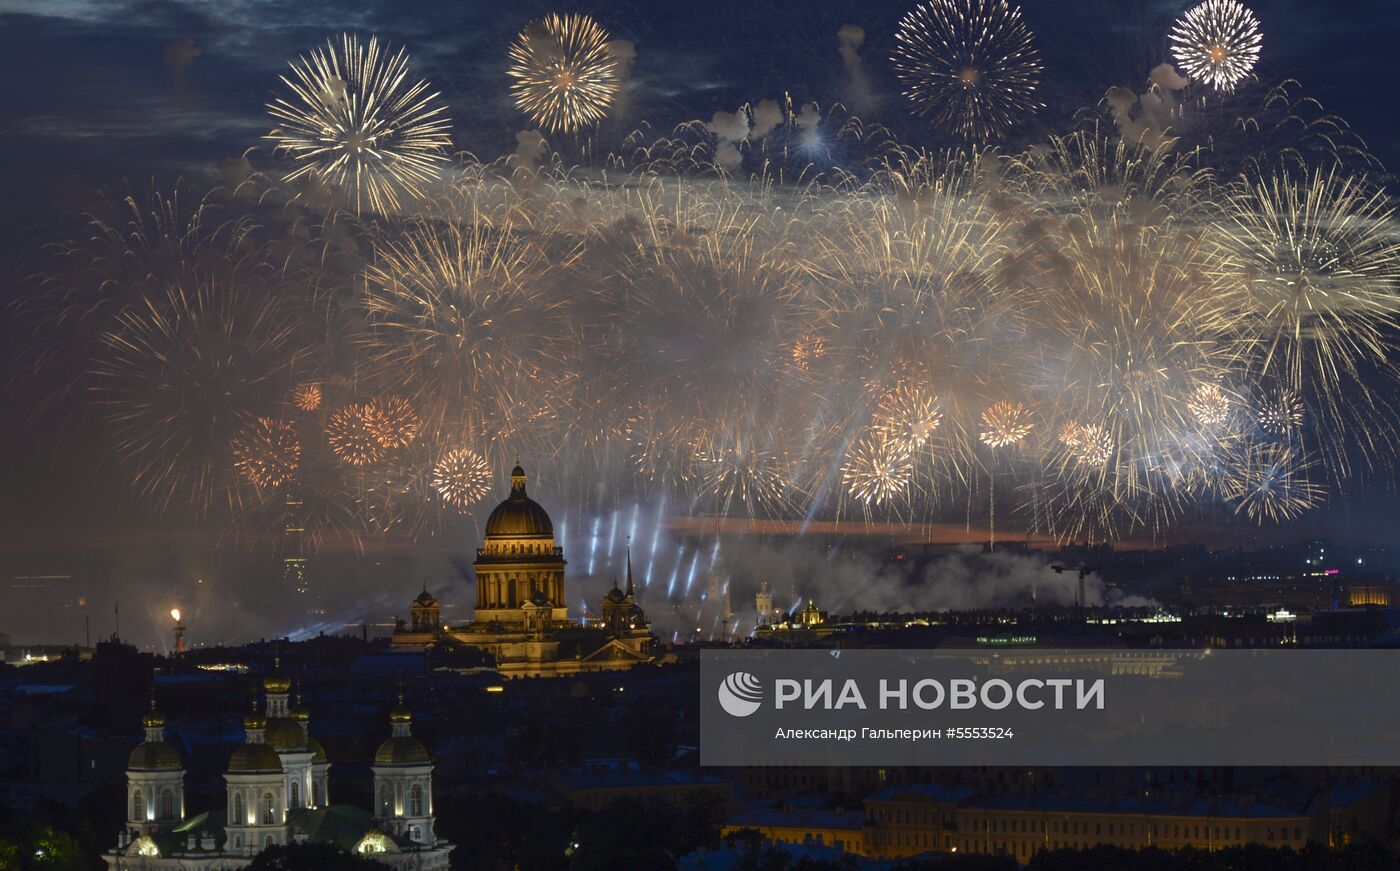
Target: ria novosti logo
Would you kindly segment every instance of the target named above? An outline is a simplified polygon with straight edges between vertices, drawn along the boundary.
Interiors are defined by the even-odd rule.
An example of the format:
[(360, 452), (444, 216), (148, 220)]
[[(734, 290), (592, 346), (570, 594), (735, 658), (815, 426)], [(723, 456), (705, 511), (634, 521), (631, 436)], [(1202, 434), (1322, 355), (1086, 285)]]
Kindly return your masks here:
[(724, 679), (719, 686), (718, 693), (719, 702), (727, 714), (736, 717), (747, 717), (756, 712), (761, 705), (763, 694), (761, 682), (756, 676), (746, 672), (734, 672)]

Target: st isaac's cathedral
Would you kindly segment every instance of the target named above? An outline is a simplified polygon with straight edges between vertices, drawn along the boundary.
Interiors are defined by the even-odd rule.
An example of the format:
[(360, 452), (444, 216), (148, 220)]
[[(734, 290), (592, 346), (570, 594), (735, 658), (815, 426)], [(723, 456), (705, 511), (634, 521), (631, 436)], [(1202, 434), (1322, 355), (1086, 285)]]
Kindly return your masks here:
[(225, 808), (193, 813), (186, 807), (183, 762), (174, 747), (165, 740), (165, 719), (156, 709), (154, 700), (144, 720), (145, 740), (130, 753), (127, 772), (126, 823), (115, 848), (103, 855), (109, 871), (236, 871), (251, 863), (255, 855), (268, 847), (306, 842), (333, 843), (402, 871), (447, 869), (453, 845), (436, 836), (433, 808), (432, 760), (422, 742), (411, 735), (412, 716), (402, 700), (389, 712), (391, 735), (377, 748), (372, 767), (375, 802), (374, 810), (330, 803), (328, 785), (329, 762), (320, 743), (308, 733), (310, 712), (298, 702), (290, 705), (291, 680), (275, 673), (265, 679), (265, 714), (255, 708), (243, 721), (245, 739), (231, 754), (224, 777), (227, 796)]
[(443, 643), (479, 648), (493, 656), (502, 677), (545, 677), (624, 669), (651, 661), (654, 639), (643, 610), (637, 605), (629, 555), (625, 591), (615, 584), (602, 600), (598, 619), (584, 623), (570, 621), (567, 614), (563, 550), (555, 544), (553, 524), (545, 509), (527, 495), (525, 471), (518, 464), (511, 472), (511, 494), (490, 513), (485, 526), (484, 541), (473, 564), (476, 582), (475, 620), (459, 626), (442, 625), (439, 604), (426, 587), (410, 607), (410, 621), (398, 625), (391, 641), (395, 647), (429, 647)]

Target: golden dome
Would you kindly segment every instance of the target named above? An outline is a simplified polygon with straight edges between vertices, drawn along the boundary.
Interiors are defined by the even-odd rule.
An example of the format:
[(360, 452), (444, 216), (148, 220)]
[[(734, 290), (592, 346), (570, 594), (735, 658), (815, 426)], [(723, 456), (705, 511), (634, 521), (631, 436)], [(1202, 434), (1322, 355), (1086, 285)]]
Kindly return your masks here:
[(159, 742), (144, 742), (140, 744), (130, 753), (127, 769), (148, 770), (163, 770), (178, 769), (182, 767), (181, 760), (172, 746), (164, 741)]
[(281, 762), (275, 750), (270, 745), (258, 743), (253, 744), (245, 743), (236, 748), (230, 759), (228, 769), (229, 773), (248, 772), (280, 772), (282, 768)]
[(283, 694), (290, 692), (291, 686), (291, 680), (284, 676), (277, 674), (266, 676), (264, 683), (264, 688), (268, 693)]
[(418, 739), (411, 737), (396, 737), (387, 738), (377, 750), (375, 757), (375, 764), (413, 764), (430, 762), (430, 758), (424, 745)]
[(389, 711), (389, 719), (391, 723), (410, 723), (412, 719), (411, 711), (401, 702)]
[(306, 746), (305, 738), (300, 727), (290, 718), (271, 718), (267, 724), (264, 741), (275, 750), (280, 752), (299, 750)]
[(292, 720), (303, 723), (309, 721), (310, 717), (310, 710), (304, 705), (299, 702), (289, 708), (289, 716)]
[(526, 475), (518, 464), (512, 471), (512, 488), (510, 496), (493, 510), (487, 520), (484, 533), (485, 537), (526, 538), (553, 538), (552, 521), (543, 507), (528, 497), (526, 490)]
[(421, 593), (414, 599), (414, 604), (424, 607), (431, 607), (437, 605), (437, 601), (428, 590), (425, 584)]
[(265, 718), (255, 711), (248, 715), (243, 719), (243, 723), (245, 730), (262, 730), (266, 728), (267, 722)]
[(323, 746), (313, 737), (307, 735), (306, 744), (313, 754), (313, 761), (323, 761), (327, 760), (326, 752)]
[(145, 715), (142, 722), (144, 727), (148, 729), (163, 729), (166, 723), (164, 716), (159, 712), (152, 710)]

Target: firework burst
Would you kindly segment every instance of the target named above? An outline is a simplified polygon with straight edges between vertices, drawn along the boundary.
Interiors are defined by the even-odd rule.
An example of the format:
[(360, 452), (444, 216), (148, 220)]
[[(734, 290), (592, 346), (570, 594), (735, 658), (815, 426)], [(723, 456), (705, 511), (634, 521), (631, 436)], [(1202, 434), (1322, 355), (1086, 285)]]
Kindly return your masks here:
[(1097, 424), (1087, 424), (1069, 423), (1062, 428), (1059, 437), (1075, 461), (1083, 466), (1094, 467), (1104, 467), (1112, 457), (1115, 446), (1112, 435), (1108, 428)]
[(409, 60), (403, 48), (392, 54), (373, 37), (363, 44), (357, 36), (346, 34), (290, 64), (293, 75), (280, 78), (290, 93), (275, 99), (266, 109), (279, 125), (266, 137), (274, 143), (276, 152), (289, 155), (296, 166), (283, 178), (290, 182), (314, 178), (344, 192), (356, 214), (367, 208), (383, 214), (399, 210), (405, 200), (420, 199), (425, 186), (438, 178), (451, 143), (445, 108), (425, 80), (409, 84)]
[(847, 454), (842, 469), (842, 481), (849, 496), (868, 508), (872, 506), (889, 506), (899, 499), (908, 495), (914, 471), (914, 466), (911, 456), (879, 432), (872, 432), (855, 443)]
[(488, 496), (494, 481), (489, 464), (474, 451), (468, 448), (459, 447), (450, 449), (443, 454), (433, 468), (431, 483), (434, 489), (446, 503), (461, 511), (465, 511)]
[(1029, 435), (1033, 428), (1030, 410), (1021, 403), (1007, 400), (997, 402), (987, 408), (981, 415), (982, 430), (978, 436), (981, 442), (993, 448), (1005, 447), (1020, 443)]
[(511, 93), (519, 109), (544, 130), (551, 132), (570, 132), (601, 120), (613, 103), (619, 88), (618, 61), (609, 47), (609, 34), (591, 18), (580, 14), (552, 14), (527, 26), (509, 50)]
[(463, 222), (414, 221), (400, 236), (380, 243), (375, 261), (367, 267), (363, 304), (371, 326), (359, 339), (374, 367), (392, 381), (395, 390), (409, 397), (425, 428), (438, 432), (449, 426), (465, 426), (468, 432), (498, 434), (508, 439), (543, 409), (558, 408), (538, 395), (547, 382), (541, 373), (550, 372), (560, 385), (569, 383), (568, 370), (556, 348), (564, 329), (559, 322), (565, 300), (552, 293), (553, 270), (568, 269), (570, 254), (563, 252), (551, 263), (540, 248), (521, 238), (512, 223), (494, 226), (479, 213), (469, 212)]
[(1251, 323), (1252, 332), (1260, 335), (1261, 372), (1279, 376), (1292, 388), (1299, 391), (1312, 381), (1323, 391), (1332, 392), (1365, 361), (1385, 360), (1389, 332), (1400, 309), (1400, 240), (1388, 229), (1395, 214), (1384, 192), (1358, 179), (1333, 170), (1316, 170), (1304, 176), (1284, 171), (1264, 180), (1242, 182), (1232, 190), (1226, 202), (1227, 216), (1220, 241), (1231, 305)]
[(880, 432), (901, 451), (912, 454), (924, 448), (943, 421), (942, 403), (938, 396), (915, 384), (901, 383), (882, 397), (875, 412), (873, 428)]
[(1368, 462), (1391, 454), (1396, 440), (1390, 390), (1376, 390), (1364, 384), (1366, 370), (1394, 373), (1393, 337), (1400, 312), (1400, 239), (1390, 230), (1394, 213), (1387, 196), (1375, 187), (1333, 168), (1302, 174), (1285, 170), (1263, 180), (1242, 181), (1230, 191), (1217, 238), (1220, 250), (1213, 266), (1224, 285), (1223, 299), (1239, 321), (1241, 354), (1250, 357), (1257, 378), (1289, 391), (1301, 400), (1334, 474), (1349, 466), (1347, 442), (1354, 440)]
[(112, 328), (105, 333), (91, 375), (98, 404), (114, 431), (118, 455), (133, 463), (135, 491), (154, 498), (162, 509), (187, 501), (198, 515), (207, 512), (218, 492), (228, 491), (230, 507), (237, 501), (224, 476), (234, 468), (230, 451), (235, 437), (271, 396), (281, 395), (289, 367), (301, 352), (295, 320), (283, 302), (266, 291), (248, 288), (201, 285), (188, 290), (176, 286), (159, 295), (144, 298), (115, 317)]
[(998, 137), (1043, 106), (1035, 95), (1043, 67), (1031, 33), (1021, 18), (1020, 9), (1003, 0), (929, 0), (908, 13), (898, 26), (893, 62), (907, 99), (918, 114), (968, 140), (981, 141)]
[(367, 466), (380, 462), (385, 456), (384, 446), (376, 433), (380, 428), (380, 422), (371, 404), (351, 404), (331, 414), (327, 420), (325, 429), (328, 443), (336, 457), (346, 464), (359, 467)]
[(771, 447), (774, 440), (761, 425), (742, 426), (730, 424), (720, 426), (698, 438), (692, 453), (693, 474), (699, 485), (699, 496), (715, 500), (717, 509), (727, 514), (735, 507), (741, 507), (751, 515), (759, 512), (770, 513), (787, 505), (791, 486), (789, 464), (779, 450)]
[(292, 391), (291, 400), (294, 407), (303, 412), (311, 412), (317, 410), (322, 402), (322, 387), (316, 382), (304, 382), (295, 386)]
[(1193, 389), (1187, 399), (1188, 410), (1201, 425), (1208, 427), (1217, 427), (1223, 425), (1229, 418), (1231, 406), (1229, 398), (1218, 384), (1200, 384)]
[(1256, 419), (1261, 429), (1273, 436), (1282, 437), (1290, 434), (1302, 426), (1304, 419), (1304, 406), (1301, 399), (1296, 392), (1288, 388), (1278, 388), (1261, 399), (1255, 409)]
[(1275, 443), (1262, 443), (1248, 446), (1236, 456), (1228, 469), (1223, 489), (1227, 500), (1234, 504), (1236, 513), (1242, 513), (1255, 523), (1278, 522), (1295, 518), (1321, 503), (1325, 497), (1325, 489), (1310, 480), (1308, 474), (1315, 462), (1291, 446)]
[(1252, 11), (1234, 0), (1206, 0), (1187, 11), (1175, 24), (1170, 35), (1173, 55), (1188, 76), (1205, 82), (1222, 91), (1232, 91), (1253, 69), (1258, 59), (1262, 40), (1258, 20)]
[(295, 476), (301, 456), (301, 443), (294, 427), (289, 422), (260, 417), (240, 430), (233, 440), (232, 449), (235, 470), (259, 489), (274, 489), (289, 483)]
[(400, 396), (389, 395), (373, 399), (366, 408), (365, 416), (375, 437), (385, 449), (390, 450), (409, 446), (418, 436), (420, 425), (418, 417), (411, 404)]

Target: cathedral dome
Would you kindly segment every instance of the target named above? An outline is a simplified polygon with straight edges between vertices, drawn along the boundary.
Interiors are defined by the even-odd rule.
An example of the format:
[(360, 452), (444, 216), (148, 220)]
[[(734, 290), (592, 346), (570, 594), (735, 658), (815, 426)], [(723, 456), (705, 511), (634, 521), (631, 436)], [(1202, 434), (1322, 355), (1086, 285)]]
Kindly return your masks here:
[(327, 761), (327, 755), (325, 750), (318, 740), (311, 736), (307, 736), (306, 741), (307, 748), (311, 750), (313, 754), (313, 761)]
[(277, 717), (269, 720), (267, 725), (264, 739), (266, 744), (270, 745), (274, 750), (280, 752), (300, 750), (307, 746), (301, 729), (292, 719)]
[(163, 741), (155, 742), (148, 742), (140, 743), (130, 754), (127, 768), (135, 770), (163, 770), (178, 769), (182, 767), (181, 760), (171, 745)]
[(237, 747), (231, 756), (228, 769), (228, 773), (275, 772), (280, 772), (282, 768), (281, 762), (275, 750), (266, 743), (245, 743)]
[(283, 694), (288, 693), (291, 688), (291, 680), (279, 674), (274, 674), (266, 677), (264, 681), (264, 688), (268, 693)]
[(375, 755), (375, 764), (413, 764), (430, 762), (430, 758), (425, 746), (417, 739), (410, 736), (395, 736), (387, 739), (381, 744)]
[(491, 512), (485, 526), (485, 537), (525, 538), (549, 538), (553, 536), (552, 522), (544, 508), (527, 496), (526, 489), (526, 474), (518, 464), (512, 471), (512, 488), (510, 496)]

